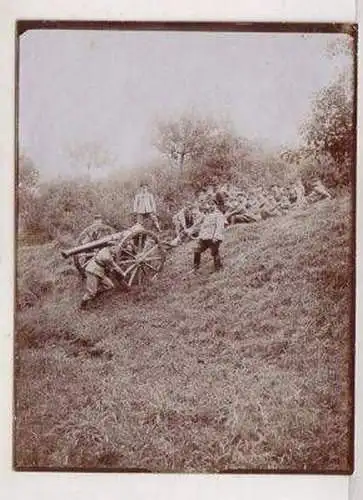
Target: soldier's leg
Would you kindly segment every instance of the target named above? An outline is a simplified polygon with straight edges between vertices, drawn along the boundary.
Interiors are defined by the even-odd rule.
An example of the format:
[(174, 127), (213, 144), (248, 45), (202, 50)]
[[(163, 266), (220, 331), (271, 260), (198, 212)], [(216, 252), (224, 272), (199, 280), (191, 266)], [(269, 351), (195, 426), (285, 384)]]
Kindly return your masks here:
[[(137, 214), (137, 223), (141, 225), (146, 229), (148, 230), (150, 225), (150, 221), (149, 214), (144, 213), (146, 214)], [(134, 238), (135, 243), (138, 249), (143, 249), (146, 241), (146, 235), (139, 235), (138, 237)]]
[(143, 214), (137, 214), (136, 217), (136, 222), (139, 224), (143, 225), (144, 219)]
[(241, 223), (245, 223), (252, 222), (253, 220), (250, 215), (246, 213), (247, 214), (240, 214), (233, 216), (234, 220), (233, 224)]
[(206, 240), (198, 240), (196, 246), (194, 250), (194, 258), (193, 265), (194, 269), (199, 269), (201, 260), (201, 255), (208, 247), (208, 243), (207, 245)]
[(220, 241), (216, 241), (218, 242), (212, 242), (211, 247), (210, 245), (211, 254), (213, 258), (214, 264), (214, 268), (216, 272), (222, 268), (222, 264), (220, 255), (219, 253)]
[(99, 284), (99, 278), (96, 276), (92, 274), (88, 273), (86, 273), (86, 291), (83, 297), (82, 298), (81, 304), (84, 304), (94, 299), (98, 292)]
[(157, 217), (156, 214), (151, 214), (150, 216), (152, 221), (158, 232), (161, 232), (161, 228)]
[(250, 215), (252, 219), (252, 222), (257, 222), (262, 220), (262, 217), (260, 213), (258, 212), (253, 212), (255, 213), (251, 214)]
[(176, 236), (177, 239), (178, 237), (179, 239), (180, 235), (182, 229), (182, 226), (178, 219), (175, 217), (173, 217), (172, 221), (173, 223)]
[(115, 286), (113, 282), (108, 276), (104, 276), (100, 281), (100, 284), (99, 284), (102, 288), (103, 291), (111, 290), (111, 289), (115, 288)]

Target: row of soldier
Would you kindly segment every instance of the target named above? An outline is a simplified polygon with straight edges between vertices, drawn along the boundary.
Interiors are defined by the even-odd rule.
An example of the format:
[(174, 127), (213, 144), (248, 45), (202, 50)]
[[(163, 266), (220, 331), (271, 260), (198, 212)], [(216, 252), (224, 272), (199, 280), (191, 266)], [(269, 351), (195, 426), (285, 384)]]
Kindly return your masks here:
[(175, 246), (187, 239), (197, 238), (200, 225), (204, 216), (202, 206), (209, 200), (213, 200), (219, 210), (225, 217), (227, 226), (231, 226), (235, 224), (257, 222), (261, 220), (286, 214), (291, 208), (303, 208), (309, 204), (332, 197), (320, 180), (316, 179), (312, 184), (311, 192), (307, 195), (304, 185), (300, 179), (284, 188), (274, 185), (268, 190), (260, 187), (247, 189), (243, 191), (229, 184), (217, 187), (212, 186), (200, 191), (194, 202), (188, 202), (174, 215), (172, 219), (176, 235), (170, 245)]
[[(249, 223), (284, 214), (293, 207), (303, 207), (310, 203), (331, 197), (329, 193), (319, 179), (314, 183), (310, 194), (306, 197), (303, 183), (299, 180), (294, 184), (284, 188), (273, 186), (268, 191), (262, 188), (255, 188), (244, 191), (239, 190), (233, 186), (227, 185), (216, 188), (212, 186), (199, 192), (195, 201), (186, 203), (172, 218), (176, 234), (175, 238), (168, 244), (172, 247), (176, 246), (186, 239), (197, 239), (194, 251), (193, 270), (198, 271), (200, 264), (200, 258), (202, 253), (209, 249), (213, 258), (215, 272), (222, 268), (222, 263), (219, 250), (223, 237), (224, 228), (238, 223)], [(103, 289), (113, 288), (113, 283), (107, 275), (108, 269), (114, 269), (122, 278), (122, 270), (116, 265), (114, 248), (106, 247), (97, 252), (85, 267), (86, 277), (86, 292), (81, 303), (82, 307), (95, 297)], [(161, 229), (158, 219), (155, 200), (147, 185), (143, 184), (134, 199), (133, 211), (137, 224), (148, 227), (152, 224), (160, 233)], [(115, 231), (104, 223), (101, 216), (96, 216), (94, 222), (81, 233), (81, 243), (97, 240)]]
[[(188, 201), (172, 218), (173, 225), (176, 233), (172, 245), (176, 245), (187, 236), (192, 238), (196, 236), (201, 222), (204, 216), (202, 208), (206, 201), (212, 200), (216, 205), (219, 211), (223, 213), (229, 226), (239, 223), (259, 222), (260, 220), (285, 214), (292, 208), (301, 208), (309, 204), (327, 198), (331, 198), (330, 194), (319, 179), (313, 182), (311, 192), (307, 195), (301, 179), (286, 187), (274, 185), (268, 190), (260, 187), (247, 189), (242, 191), (235, 186), (228, 184), (220, 186), (210, 186), (197, 194), (194, 201)], [(157, 231), (162, 232), (158, 219), (155, 199), (147, 184), (143, 183), (134, 198), (133, 211), (135, 222), (147, 227), (153, 225)], [(96, 216), (94, 223), (85, 230), (85, 238), (81, 243), (98, 239), (115, 230), (104, 224), (100, 216)]]

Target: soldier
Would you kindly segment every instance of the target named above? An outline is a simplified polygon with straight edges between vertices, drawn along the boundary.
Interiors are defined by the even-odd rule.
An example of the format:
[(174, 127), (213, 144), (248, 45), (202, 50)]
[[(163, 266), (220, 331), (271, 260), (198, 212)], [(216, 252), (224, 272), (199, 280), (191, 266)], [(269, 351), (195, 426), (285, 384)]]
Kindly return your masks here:
[(224, 214), (225, 213), (227, 209), (226, 204), (228, 196), (222, 189), (215, 188), (214, 199), (217, 207), (220, 212)]
[(258, 208), (259, 212), (262, 214), (263, 209), (266, 207), (267, 203), (267, 195), (263, 188), (258, 188), (256, 191), (256, 196)]
[(200, 225), (204, 216), (200, 211), (197, 204), (194, 205), (189, 202), (185, 207), (180, 210), (173, 218), (173, 222), (175, 227), (176, 234), (176, 238), (169, 244), (172, 246), (176, 246), (186, 237), (196, 237), (199, 231)]
[(296, 182), (293, 187), (295, 195), (295, 206), (300, 207), (304, 206), (306, 203), (305, 192), (305, 188), (303, 184), (301, 179), (299, 178)]
[(205, 203), (205, 202), (207, 199), (207, 193), (205, 188), (201, 188), (201, 189), (197, 191), (196, 196), (197, 198), (197, 202), (201, 204)]
[(291, 208), (291, 204), (288, 197), (288, 192), (285, 190), (283, 190), (279, 201), (278, 202), (278, 206), (283, 215), (284, 214)]
[(312, 190), (310, 194), (308, 195), (307, 200), (311, 203), (312, 203), (326, 199), (331, 199), (331, 195), (330, 194), (327, 190), (322, 183), (320, 179), (316, 178), (313, 182), (312, 186)]
[(193, 269), (195, 272), (199, 269), (201, 260), (201, 254), (209, 248), (214, 262), (214, 270), (219, 271), (222, 267), (221, 256), (220, 258), (219, 249), (220, 245), (223, 240), (223, 235), (225, 223), (225, 217), (217, 208), (215, 202), (211, 201), (206, 203), (202, 210), (206, 214), (201, 225), (197, 244), (194, 251)]
[(276, 185), (273, 185), (271, 188), (271, 192), (277, 202), (279, 202), (282, 196), (282, 189)]
[(176, 235), (177, 239), (185, 230), (193, 225), (192, 203), (188, 202), (172, 217), (172, 221), (174, 225)]
[(260, 221), (262, 217), (260, 211), (261, 201), (255, 192), (256, 191), (251, 191), (248, 195), (246, 206), (247, 211), (246, 214), (248, 218), (248, 222), (256, 222)]
[(233, 199), (228, 203), (227, 210), (225, 214), (228, 223), (232, 225), (241, 222), (249, 222), (250, 220), (247, 211), (246, 207), (247, 203), (247, 199), (244, 194), (241, 192), (237, 194), (237, 198)]
[(115, 260), (117, 248), (114, 244), (113, 246), (107, 246), (98, 251), (90, 260), (85, 267), (86, 277), (86, 291), (81, 301), (80, 307), (82, 308), (96, 297), (100, 292), (113, 289), (115, 286), (113, 282), (107, 274), (110, 271), (115, 271), (122, 278), (124, 278), (124, 274), (120, 267), (116, 264)]
[(149, 190), (147, 182), (140, 185), (140, 190), (136, 194), (134, 200), (134, 204), (133, 211), (136, 216), (136, 221), (146, 227), (148, 226), (148, 221), (151, 220), (154, 225), (159, 232), (162, 232), (157, 218), (156, 211), (156, 205), (154, 196)]
[(281, 215), (281, 211), (278, 206), (277, 202), (272, 194), (268, 195), (267, 195), (265, 203), (263, 207), (262, 206), (261, 215), (263, 219), (264, 219)]

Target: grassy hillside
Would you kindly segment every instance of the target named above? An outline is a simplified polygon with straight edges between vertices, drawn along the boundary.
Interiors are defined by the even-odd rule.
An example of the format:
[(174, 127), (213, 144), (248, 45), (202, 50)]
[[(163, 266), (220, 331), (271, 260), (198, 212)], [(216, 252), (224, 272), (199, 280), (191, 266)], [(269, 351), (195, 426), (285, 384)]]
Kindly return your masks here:
[(99, 299), (92, 311), (77, 310), (83, 286), (69, 264), (63, 261), (55, 244), (19, 248), (18, 275), (18, 312), (16, 324), (16, 445), (15, 462), (17, 467), (101, 467), (158, 471), (188, 471), (267, 470), (345, 472), (350, 471), (351, 373), (352, 320), (351, 211), (348, 197), (315, 204), (304, 211), (256, 224), (235, 226), (227, 231), (222, 250), (225, 268), (219, 274), (211, 274), (212, 264), (209, 254), (202, 255), (203, 265), (199, 276), (188, 274), (192, 260), (192, 244), (178, 248), (170, 254), (163, 275), (149, 289), (113, 293)]

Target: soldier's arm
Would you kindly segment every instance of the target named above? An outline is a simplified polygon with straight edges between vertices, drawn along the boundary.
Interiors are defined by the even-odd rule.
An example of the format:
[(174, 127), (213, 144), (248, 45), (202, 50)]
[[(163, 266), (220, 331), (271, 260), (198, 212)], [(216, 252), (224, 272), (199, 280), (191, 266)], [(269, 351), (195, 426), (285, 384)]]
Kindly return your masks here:
[(204, 215), (202, 214), (200, 214), (196, 219), (193, 224), (190, 228), (186, 229), (186, 231), (188, 234), (192, 234), (201, 224), (204, 218)]
[(218, 217), (217, 224), (217, 234), (220, 235), (223, 233), (225, 226), (225, 225), (227, 222), (227, 221), (224, 215), (222, 214)]
[(111, 253), (110, 251), (106, 258), (104, 258), (104, 260), (108, 268), (115, 271), (119, 274), (123, 276), (124, 274), (121, 268), (119, 267)]
[(185, 211), (180, 211), (179, 214), (179, 219), (182, 225), (184, 231), (186, 231), (187, 230), (186, 223)]
[(119, 275), (124, 276), (124, 273), (120, 267), (114, 262), (113, 263), (113, 267), (114, 271), (116, 271)]
[(155, 198), (153, 194), (150, 194), (150, 200), (151, 204), (152, 212), (156, 214), (156, 205)]

